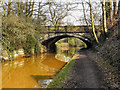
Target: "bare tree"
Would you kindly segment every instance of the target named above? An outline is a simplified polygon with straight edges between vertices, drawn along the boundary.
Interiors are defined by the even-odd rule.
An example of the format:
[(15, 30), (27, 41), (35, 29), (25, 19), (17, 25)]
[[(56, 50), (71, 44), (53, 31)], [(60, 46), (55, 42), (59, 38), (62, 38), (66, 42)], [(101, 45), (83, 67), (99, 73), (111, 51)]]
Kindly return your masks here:
[(38, 8), (39, 9), (35, 10), (37, 14), (36, 15), (37, 23), (42, 24), (40, 25), (45, 25), (47, 20), (46, 14), (47, 12), (44, 8), (45, 5), (46, 7), (46, 4), (42, 4), (42, 2), (39, 2), (38, 7)]
[(28, 0), (26, 0), (26, 6), (25, 11), (25, 15), (27, 18), (28, 8)]
[(90, 12), (91, 19), (93, 32), (95, 38), (97, 43), (99, 43), (97, 36), (95, 32), (94, 22), (93, 18), (92, 9), (91, 0), (89, 0)]
[(85, 9), (83, 1), (82, 3), (83, 9), (84, 19), (87, 25), (88, 25), (88, 22), (86, 16)]
[(118, 9), (118, 21), (119, 19), (118, 24), (119, 34), (120, 36), (120, 2), (119, 0)]
[(103, 17), (103, 32), (104, 34), (107, 33), (107, 29), (106, 22), (106, 13), (105, 4), (105, 0), (103, 0), (102, 5)]
[[(34, 0), (33, 1), (33, 2), (30, 2), (29, 8), (30, 12), (29, 10), (29, 15), (27, 16), (32, 17), (34, 9), (34, 3), (35, 3)], [(31, 8), (32, 5), (32, 10), (30, 10)]]
[(17, 1), (19, 2), (16, 2), (18, 7), (17, 10), (17, 15), (20, 16), (24, 13), (23, 12), (24, 8), (23, 9), (24, 5), (23, 7), (23, 1), (21, 0), (21, 2)]
[(9, 0), (8, 4), (7, 15), (8, 17), (10, 15), (11, 7), (11, 0)]
[(110, 0), (110, 13), (109, 11), (110, 15), (110, 20), (112, 26), (113, 24), (113, 17), (112, 4), (112, 0)]
[(114, 10), (114, 14), (112, 15), (116, 16), (117, 14), (117, 0), (116, 0), (113, 2)]
[(110, 2), (105, 2), (105, 6), (106, 14), (106, 19), (108, 19), (110, 15), (109, 10), (110, 12), (109, 8), (110, 10)]
[(62, 20), (68, 15), (68, 11), (71, 9), (68, 7), (68, 4), (66, 4), (63, 6), (62, 4), (54, 2), (48, 2), (48, 7), (50, 8), (48, 8), (50, 16), (49, 14), (49, 20), (52, 24), (53, 26), (57, 26), (61, 24), (62, 24)]
[(6, 17), (6, 15), (5, 6), (3, 2), (2, 1), (3, 12), (4, 10), (4, 15), (2, 16)]
[(35, 2), (34, 1), (34, 0), (33, 1), (31, 0), (30, 1), (26, 0), (25, 5), (25, 9), (24, 7), (25, 11), (25, 15), (26, 17), (30, 17), (30, 19), (33, 15)]

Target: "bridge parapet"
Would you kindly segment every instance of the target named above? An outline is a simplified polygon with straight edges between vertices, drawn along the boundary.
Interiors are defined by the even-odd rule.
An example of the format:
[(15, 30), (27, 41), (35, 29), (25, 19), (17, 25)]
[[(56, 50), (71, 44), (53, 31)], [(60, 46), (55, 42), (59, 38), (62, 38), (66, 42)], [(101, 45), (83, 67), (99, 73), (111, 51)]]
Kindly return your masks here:
[[(53, 26), (44, 26), (43, 25), (44, 29), (43, 33), (62, 33), (60, 32), (64, 33), (67, 32), (72, 33), (76, 32), (77, 33), (88, 33), (92, 32), (92, 26), (55, 26), (57, 27)], [(98, 26), (95, 26), (96, 30), (96, 31), (100, 31), (101, 29), (100, 28), (102, 27)]]

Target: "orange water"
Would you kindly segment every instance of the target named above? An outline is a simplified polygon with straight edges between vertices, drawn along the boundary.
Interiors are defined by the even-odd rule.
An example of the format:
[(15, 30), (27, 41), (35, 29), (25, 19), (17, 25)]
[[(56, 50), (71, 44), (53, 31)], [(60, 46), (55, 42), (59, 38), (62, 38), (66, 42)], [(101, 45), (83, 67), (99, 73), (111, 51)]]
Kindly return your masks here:
[[(34, 56), (29, 58), (25, 58), (21, 57), (22, 58), (17, 58), (17, 59), (13, 61), (9, 61), (2, 63), (2, 88), (42, 88), (40, 87), (44, 88), (50, 83), (58, 71), (60, 71), (60, 70), (66, 63), (64, 59), (66, 59), (66, 57), (69, 59), (67, 54), (67, 56), (64, 54), (71, 52), (67, 52), (62, 50), (63, 51), (60, 51), (56, 54), (50, 53), (42, 54), (39, 56)], [(56, 60), (55, 55), (57, 55), (57, 59)], [(62, 60), (58, 59), (62, 57)], [(70, 54), (69, 54), (70, 57), (72, 55)]]
[[(38, 88), (42, 87), (38, 82), (39, 79), (43, 77), (41, 76), (51, 77), (55, 75), (66, 63), (62, 61), (55, 59), (55, 54), (46, 54), (39, 56), (35, 56), (28, 58), (19, 58), (13, 61), (6, 62), (2, 64), (2, 87), (5, 88), (33, 88), (37, 87)], [(48, 79), (49, 81), (49, 78)]]

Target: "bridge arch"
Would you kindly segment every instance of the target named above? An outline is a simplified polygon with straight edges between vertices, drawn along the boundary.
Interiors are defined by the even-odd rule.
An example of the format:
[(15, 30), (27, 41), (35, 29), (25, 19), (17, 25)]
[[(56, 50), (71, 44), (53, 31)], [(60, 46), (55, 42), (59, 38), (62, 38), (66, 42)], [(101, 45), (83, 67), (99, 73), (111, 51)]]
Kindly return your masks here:
[(89, 38), (78, 35), (74, 34), (63, 33), (65, 34), (57, 34), (46, 39), (41, 41), (41, 44), (45, 46), (47, 47), (45, 48), (47, 48), (49, 52), (55, 52), (56, 51), (56, 47), (55, 43), (59, 40), (67, 37), (74, 37), (79, 39), (83, 41), (87, 46), (87, 48), (90, 48), (92, 46), (91, 41)]

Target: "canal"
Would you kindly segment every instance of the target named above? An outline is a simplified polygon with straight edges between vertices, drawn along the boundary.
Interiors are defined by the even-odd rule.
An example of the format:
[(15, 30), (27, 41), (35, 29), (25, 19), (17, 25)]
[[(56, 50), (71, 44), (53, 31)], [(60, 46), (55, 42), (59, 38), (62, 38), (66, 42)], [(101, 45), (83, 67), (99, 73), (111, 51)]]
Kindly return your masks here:
[(80, 50), (80, 47), (66, 47), (58, 49), (56, 53), (45, 53), (38, 56), (33, 56), (29, 58), (21, 57), (17, 58), (13, 61), (9, 61), (2, 63), (2, 88), (45, 88), (52, 80), (56, 75), (67, 63), (72, 58), (74, 54)]

